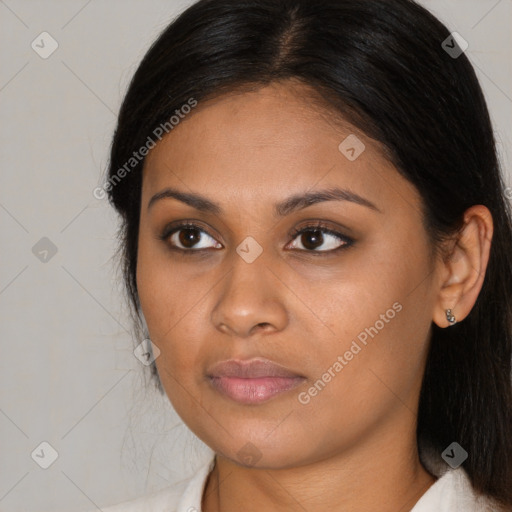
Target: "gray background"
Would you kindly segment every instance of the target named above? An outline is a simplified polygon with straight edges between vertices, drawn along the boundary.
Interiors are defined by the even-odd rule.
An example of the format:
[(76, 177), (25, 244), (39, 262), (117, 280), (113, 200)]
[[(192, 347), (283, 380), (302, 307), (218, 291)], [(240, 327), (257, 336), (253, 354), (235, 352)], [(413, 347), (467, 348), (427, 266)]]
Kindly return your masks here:
[[(108, 150), (117, 112), (128, 82), (150, 43), (177, 13), (192, 2), (164, 0), (90, 0), (56, 1), (0, 0), (0, 84), (1, 140), (0, 224), (2, 236), (0, 275), (1, 346), (0, 379), (0, 512), (86, 511), (129, 499), (161, 488), (190, 474), (210, 451), (183, 426), (167, 402), (145, 387), (144, 368), (134, 356), (128, 316), (113, 258), (117, 218), (106, 202), (92, 197), (107, 163)], [(512, 184), (511, 166), (512, 146), (512, 0), (423, 0), (424, 4), (470, 43), (467, 52), (483, 85), (497, 134), (509, 188)], [(56, 51), (44, 60), (30, 45), (45, 30), (59, 43)], [(50, 450), (38, 445), (46, 440), (59, 454), (49, 469), (42, 469), (35, 461), (50, 460)], [(49, 38), (40, 51), (50, 49)]]

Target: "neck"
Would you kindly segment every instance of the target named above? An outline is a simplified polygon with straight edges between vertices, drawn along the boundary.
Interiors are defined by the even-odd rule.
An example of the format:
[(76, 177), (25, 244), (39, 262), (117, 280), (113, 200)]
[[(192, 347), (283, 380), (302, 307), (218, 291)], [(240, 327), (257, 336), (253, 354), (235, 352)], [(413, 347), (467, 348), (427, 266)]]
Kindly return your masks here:
[(417, 449), (415, 430), (410, 428), (407, 444), (396, 430), (373, 437), (362, 446), (333, 455), (325, 459), (286, 469), (267, 469), (243, 467), (220, 455), (216, 455), (216, 464), (208, 479), (203, 497), (202, 512), (233, 512), (241, 510), (245, 512), (258, 512), (262, 510), (270, 512), (316, 510), (326, 509), (338, 512), (364, 512), (377, 509), (381, 512), (409, 512), (424, 493), (437, 480), (421, 464)]

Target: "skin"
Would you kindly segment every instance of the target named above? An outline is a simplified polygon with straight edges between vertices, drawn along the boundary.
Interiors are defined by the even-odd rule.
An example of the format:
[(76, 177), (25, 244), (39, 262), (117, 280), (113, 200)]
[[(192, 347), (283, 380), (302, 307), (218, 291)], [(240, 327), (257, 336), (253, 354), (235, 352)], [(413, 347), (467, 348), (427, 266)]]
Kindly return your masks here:
[[(415, 432), (419, 397), (432, 324), (450, 328), (444, 311), (449, 307), (460, 322), (470, 313), (482, 285), (492, 237), (492, 217), (485, 207), (477, 205), (467, 211), (461, 237), (446, 244), (451, 257), (431, 259), (431, 245), (423, 226), (419, 193), (384, 157), (379, 145), (349, 125), (332, 122), (308, 100), (307, 90), (285, 82), (254, 91), (224, 96), (201, 104), (150, 152), (144, 166), (138, 254), (137, 281), (142, 310), (153, 342), (162, 351), (156, 362), (161, 381), (172, 404), (189, 428), (217, 453), (216, 466), (209, 476), (203, 498), (204, 512), (317, 510), (350, 511), (409, 511), (435, 480), (420, 463)], [(220, 360), (265, 357), (306, 377), (303, 385), (260, 404), (238, 404), (214, 390), (206, 378), (207, 368)], [(272, 207), (292, 195), (332, 187), (346, 188), (372, 202), (380, 211), (348, 201), (323, 201), (277, 219)], [(396, 302), (403, 308), (363, 347), (307, 405), (297, 400), (348, 350), (361, 332), (374, 325)], [(159, 239), (168, 223), (181, 220), (195, 221), (205, 232), (195, 232), (204, 254), (183, 255), (172, 250), (172, 239)], [(222, 207), (222, 214), (203, 213), (174, 198), (159, 199), (148, 208), (149, 199), (168, 187), (204, 196)], [(337, 252), (320, 252), (340, 246), (343, 242), (327, 233), (311, 250), (311, 236), (289, 236), (292, 229), (312, 223), (307, 221), (323, 221), (328, 227), (354, 239), (354, 243)], [(367, 147), (355, 161), (348, 160), (337, 147), (349, 134), (355, 134)], [(256, 260), (248, 264), (235, 250), (250, 235), (264, 250)], [(237, 455), (244, 446), (253, 456), (250, 462)]]

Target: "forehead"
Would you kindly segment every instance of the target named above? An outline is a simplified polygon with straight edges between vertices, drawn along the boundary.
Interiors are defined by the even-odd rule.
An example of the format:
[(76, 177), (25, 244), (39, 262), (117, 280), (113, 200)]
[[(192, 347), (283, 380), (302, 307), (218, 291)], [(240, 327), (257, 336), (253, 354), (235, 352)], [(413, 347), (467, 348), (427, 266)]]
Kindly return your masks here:
[[(201, 103), (149, 152), (144, 167), (144, 196), (155, 193), (167, 186), (177, 186), (202, 191), (220, 199), (248, 202), (266, 200), (277, 202), (284, 191), (297, 192), (311, 189), (315, 186), (340, 186), (364, 192), (371, 200), (388, 191), (393, 194), (410, 193), (410, 190), (398, 190), (402, 187), (411, 188), (383, 155), (381, 146), (326, 108), (321, 109), (308, 89), (282, 84), (273, 84), (254, 91), (234, 93)], [(356, 151), (356, 159), (346, 157), (347, 141)]]

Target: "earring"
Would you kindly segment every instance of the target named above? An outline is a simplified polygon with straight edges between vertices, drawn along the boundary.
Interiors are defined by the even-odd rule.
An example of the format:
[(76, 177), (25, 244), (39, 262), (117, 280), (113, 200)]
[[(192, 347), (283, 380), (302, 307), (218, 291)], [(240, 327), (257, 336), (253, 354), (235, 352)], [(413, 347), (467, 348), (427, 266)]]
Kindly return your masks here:
[(454, 315), (452, 315), (452, 311), (451, 309), (447, 309), (446, 312), (446, 318), (448, 322), (452, 325), (453, 325), (456, 323), (456, 319)]

